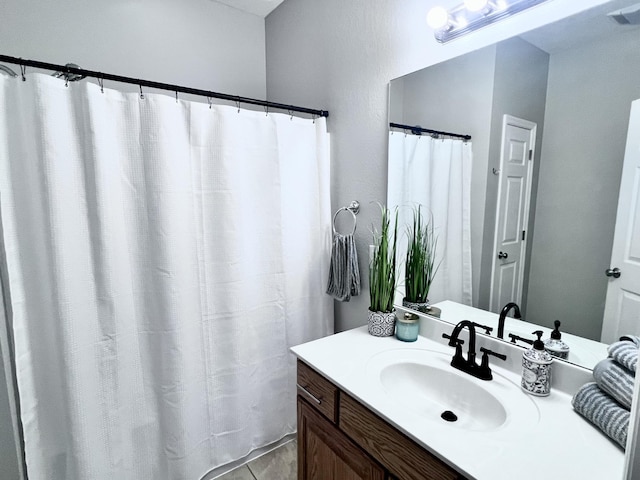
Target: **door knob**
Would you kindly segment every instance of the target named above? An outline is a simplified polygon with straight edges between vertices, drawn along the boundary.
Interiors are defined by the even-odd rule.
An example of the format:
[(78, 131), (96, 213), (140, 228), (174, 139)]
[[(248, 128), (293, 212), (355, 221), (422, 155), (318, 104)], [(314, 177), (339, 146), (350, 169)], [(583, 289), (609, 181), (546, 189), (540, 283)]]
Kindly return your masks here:
[(500, 251), (498, 255), (498, 258), (501, 259), (507, 259), (508, 257), (508, 253)]
[(620, 272), (619, 268), (614, 268), (612, 269), (610, 268), (605, 271), (606, 276), (610, 277), (619, 278), (621, 275), (621, 270)]

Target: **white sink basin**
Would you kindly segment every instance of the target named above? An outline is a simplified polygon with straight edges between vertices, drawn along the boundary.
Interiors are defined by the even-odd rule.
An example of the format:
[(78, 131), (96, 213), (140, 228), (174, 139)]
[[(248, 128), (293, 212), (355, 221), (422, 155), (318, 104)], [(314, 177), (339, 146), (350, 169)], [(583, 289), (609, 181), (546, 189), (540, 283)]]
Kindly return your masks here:
[(494, 371), (494, 379), (490, 381), (480, 380), (450, 366), (451, 356), (440, 352), (415, 349), (396, 349), (376, 355), (368, 363), (367, 372), (389, 398), (402, 407), (410, 410), (421, 419), (469, 431), (483, 432), (516, 429), (526, 431), (539, 422), (539, 411), (530, 397), (516, 384)]

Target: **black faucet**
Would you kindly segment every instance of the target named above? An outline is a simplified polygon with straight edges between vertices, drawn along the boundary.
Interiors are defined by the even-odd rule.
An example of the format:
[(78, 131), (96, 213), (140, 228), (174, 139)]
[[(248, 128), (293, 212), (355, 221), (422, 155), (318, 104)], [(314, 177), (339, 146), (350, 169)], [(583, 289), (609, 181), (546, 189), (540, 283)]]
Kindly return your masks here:
[(521, 315), (519, 306), (515, 302), (510, 302), (505, 305), (502, 309), (499, 317), (498, 324), (498, 330), (497, 334), (498, 338), (503, 339), (504, 337), (504, 330), (505, 320), (507, 315), (512, 308), (514, 311), (514, 318), (521, 319)]
[[(451, 335), (442, 334), (443, 338), (449, 339), (448, 345), (457, 348), (451, 362), (451, 366), (482, 380), (491, 380), (493, 377), (488, 361), (488, 355), (492, 355), (506, 361), (506, 356), (482, 347), (480, 350), (483, 354), (480, 366), (475, 362), (476, 352), (476, 336), (475, 323), (468, 320), (463, 320), (456, 325)], [(461, 331), (466, 327), (469, 331), (469, 344), (468, 348), (467, 359), (465, 360), (462, 354), (462, 345), (464, 342), (458, 338)]]

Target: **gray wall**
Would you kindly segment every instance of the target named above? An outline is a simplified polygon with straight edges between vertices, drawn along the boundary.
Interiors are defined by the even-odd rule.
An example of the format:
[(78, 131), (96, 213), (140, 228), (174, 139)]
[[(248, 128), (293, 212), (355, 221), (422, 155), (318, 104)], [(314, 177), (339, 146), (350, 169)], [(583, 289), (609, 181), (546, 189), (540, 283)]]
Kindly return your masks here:
[[(395, 104), (401, 103), (402, 117), (394, 117), (394, 113), (390, 114), (390, 121), (411, 125), (420, 125), (425, 128), (472, 135), (473, 164), (471, 188), (471, 226), (473, 278), (473, 304), (477, 306), (480, 281), (480, 267), (484, 226), (486, 185), (489, 156), (489, 146), (496, 60), (496, 46), (492, 45), (391, 81), (390, 110), (398, 109)], [(402, 84), (402, 94), (398, 95), (400, 89), (397, 84)]]
[(556, 318), (561, 320), (565, 330), (596, 340), (600, 339), (607, 281), (603, 271), (609, 267), (619, 187), (631, 101), (640, 97), (640, 50), (636, 31), (595, 44), (587, 44), (551, 55), (548, 91), (548, 106), (545, 119), (544, 141), (538, 191), (538, 207), (532, 251), (527, 320), (549, 326)]
[[(55, 0), (1, 0), (0, 5), (0, 50), (2, 54), (61, 64), (72, 62), (88, 69), (128, 76), (259, 98), (264, 98), (266, 91), (266, 68), (264, 19), (209, 0), (190, 0), (186, 2), (167, 0)], [(134, 87), (119, 85), (113, 87), (123, 90)]]
[[(494, 168), (499, 169), (502, 144), (502, 134), (503, 116), (506, 114), (534, 122), (538, 125), (536, 140), (531, 200), (530, 221), (527, 228), (529, 239), (533, 236), (537, 191), (538, 173), (541, 160), (541, 154), (549, 62), (549, 55), (520, 38), (514, 38), (497, 44), (495, 78), (491, 119), (491, 134), (488, 164), (486, 168), (486, 197), (481, 268), (479, 301), (476, 305), (488, 311), (490, 300), (491, 272), (493, 261), (493, 249), (495, 230), (497, 197), (499, 177), (489, 173)], [(530, 262), (525, 262), (523, 290), (524, 294), (522, 305), (525, 305)], [(528, 253), (532, 250), (530, 241), (527, 246)]]
[[(266, 95), (265, 36), (264, 19), (208, 0), (192, 0), (185, 2), (162, 0), (59, 1), (37, 0), (3, 0), (0, 4), (0, 53), (8, 55), (61, 64), (72, 62), (88, 69), (264, 99)], [(8, 480), (16, 479), (18, 466), (8, 395), (3, 368), (0, 364), (0, 478)], [(105, 86), (126, 90), (135, 86), (111, 85), (107, 81)]]

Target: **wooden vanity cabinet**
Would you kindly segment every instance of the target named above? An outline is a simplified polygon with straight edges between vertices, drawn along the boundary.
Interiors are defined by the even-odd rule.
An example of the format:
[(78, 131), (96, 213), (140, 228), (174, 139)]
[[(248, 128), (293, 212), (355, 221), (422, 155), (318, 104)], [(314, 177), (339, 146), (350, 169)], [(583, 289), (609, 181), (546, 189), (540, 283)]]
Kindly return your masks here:
[(459, 474), (347, 394), (341, 391), (327, 379), (302, 362), (298, 360), (298, 395), (297, 399), (298, 441), (298, 480), (465, 480)]

